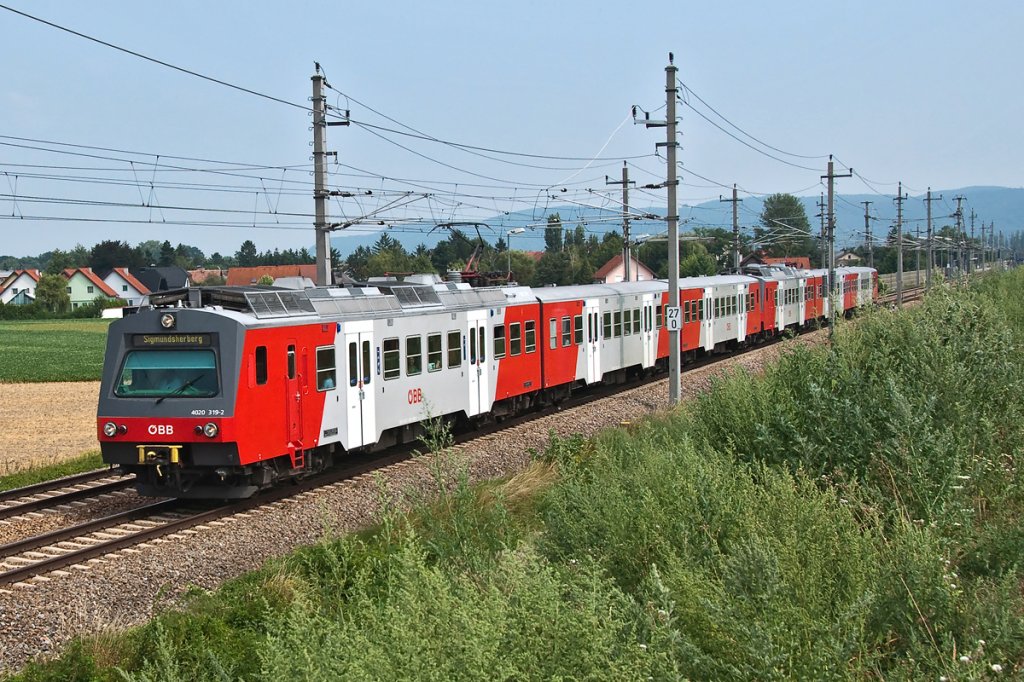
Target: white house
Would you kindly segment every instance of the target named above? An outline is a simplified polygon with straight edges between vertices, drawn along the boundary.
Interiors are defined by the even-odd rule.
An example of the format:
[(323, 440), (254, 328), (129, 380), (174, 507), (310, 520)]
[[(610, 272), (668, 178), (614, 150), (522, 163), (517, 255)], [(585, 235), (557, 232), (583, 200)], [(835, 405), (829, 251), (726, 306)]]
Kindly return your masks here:
[(127, 268), (113, 268), (103, 280), (114, 292), (130, 306), (141, 305), (143, 297), (151, 293), (149, 289), (130, 273)]
[(6, 279), (0, 282), (0, 302), (7, 304), (19, 294), (24, 293), (29, 297), (34, 299), (37, 285), (39, 280), (40, 274), (39, 270), (28, 269), (30, 270), (16, 270), (9, 274)]
[[(625, 281), (624, 256), (620, 253), (613, 257), (604, 265), (594, 273), (593, 278), (594, 283), (616, 283)], [(630, 281), (649, 281), (655, 279), (655, 273), (649, 268), (641, 263), (635, 258), (631, 256)]]

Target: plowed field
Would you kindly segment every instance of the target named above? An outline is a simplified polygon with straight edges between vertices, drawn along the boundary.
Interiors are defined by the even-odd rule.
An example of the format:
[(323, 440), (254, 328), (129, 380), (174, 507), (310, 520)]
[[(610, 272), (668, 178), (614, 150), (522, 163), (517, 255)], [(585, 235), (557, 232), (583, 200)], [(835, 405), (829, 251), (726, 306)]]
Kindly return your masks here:
[(99, 382), (71, 382), (67, 383), (0, 383), (3, 398), (0, 407), (0, 475), (28, 467), (55, 463), (98, 448), (95, 421)]

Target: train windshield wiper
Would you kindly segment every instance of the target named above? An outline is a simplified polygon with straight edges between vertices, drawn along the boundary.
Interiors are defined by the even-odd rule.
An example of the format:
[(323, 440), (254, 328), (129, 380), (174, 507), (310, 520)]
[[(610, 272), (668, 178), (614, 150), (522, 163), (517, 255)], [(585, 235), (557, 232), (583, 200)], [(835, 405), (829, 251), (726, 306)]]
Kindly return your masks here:
[(201, 379), (203, 375), (199, 374), (194, 377), (169, 393), (163, 395), (156, 399), (154, 405), (161, 403), (165, 398), (174, 396), (180, 394), (192, 386)]

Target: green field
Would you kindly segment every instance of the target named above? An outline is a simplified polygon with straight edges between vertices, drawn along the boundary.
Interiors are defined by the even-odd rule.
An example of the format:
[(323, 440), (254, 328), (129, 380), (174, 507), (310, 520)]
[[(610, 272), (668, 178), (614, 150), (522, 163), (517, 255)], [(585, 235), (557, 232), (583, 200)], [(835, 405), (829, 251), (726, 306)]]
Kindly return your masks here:
[(68, 381), (94, 381), (100, 378), (109, 320), (89, 320), (0, 321), (0, 383)]

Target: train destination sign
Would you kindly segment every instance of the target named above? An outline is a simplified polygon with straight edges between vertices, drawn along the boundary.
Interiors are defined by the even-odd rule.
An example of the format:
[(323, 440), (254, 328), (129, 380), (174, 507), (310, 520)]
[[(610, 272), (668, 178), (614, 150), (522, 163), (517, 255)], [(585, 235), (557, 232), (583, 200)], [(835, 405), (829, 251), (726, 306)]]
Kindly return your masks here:
[(137, 347), (210, 347), (212, 343), (212, 335), (207, 333), (199, 334), (174, 333), (170, 334), (132, 334), (132, 346)]

